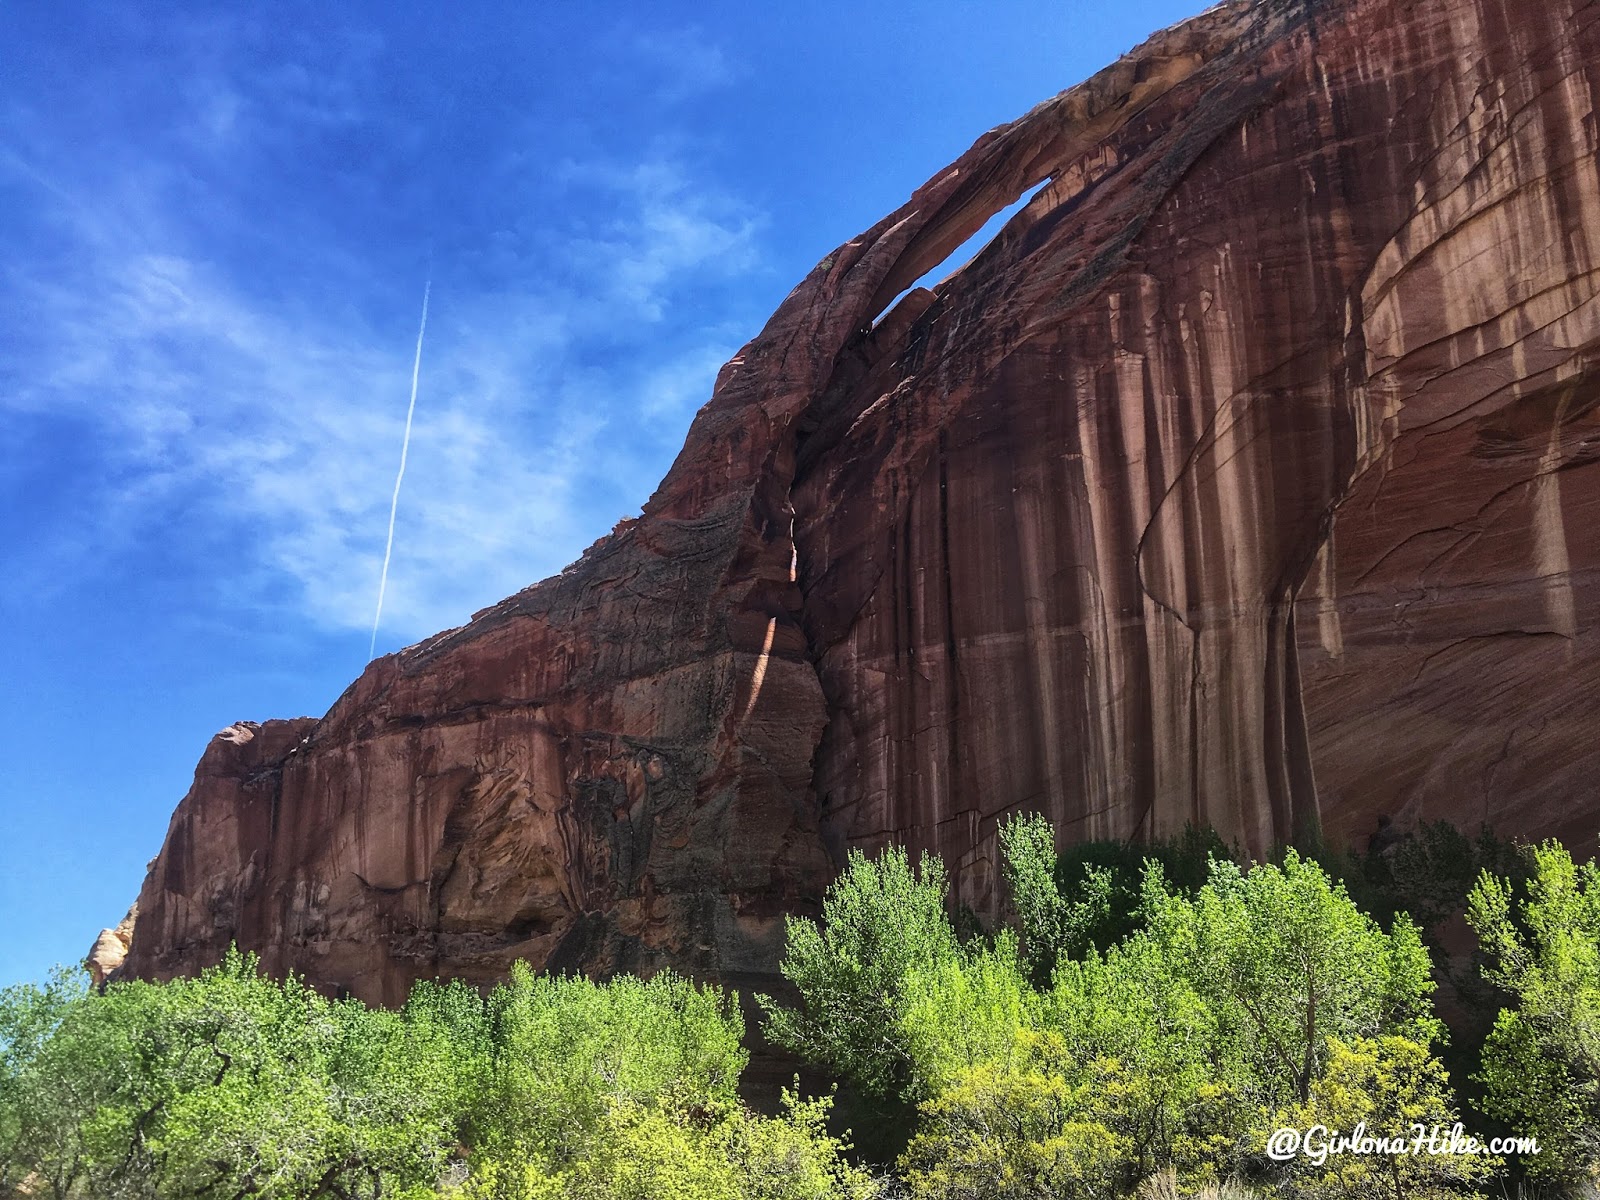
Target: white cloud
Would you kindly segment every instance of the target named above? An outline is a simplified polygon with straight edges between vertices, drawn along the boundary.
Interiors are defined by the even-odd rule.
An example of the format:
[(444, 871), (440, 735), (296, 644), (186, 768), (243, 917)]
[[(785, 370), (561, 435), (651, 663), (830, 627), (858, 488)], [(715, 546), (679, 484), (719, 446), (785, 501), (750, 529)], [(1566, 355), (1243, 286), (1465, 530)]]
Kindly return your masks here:
[(619, 38), (622, 49), (655, 74), (656, 100), (664, 104), (676, 103), (726, 86), (737, 81), (744, 72), (730, 60), (720, 45), (708, 40), (702, 31), (693, 27), (673, 30), (631, 30)]
[(736, 344), (712, 341), (650, 371), (639, 390), (638, 406), (641, 417), (676, 425), (682, 424), (710, 398), (711, 385), (718, 371), (737, 352)]
[[(84, 421), (103, 445), (104, 479), (92, 482), (109, 514), (100, 539), (127, 537), (141, 525), (200, 530), (234, 548), (242, 565), (219, 584), (235, 602), (278, 604), (288, 582), (294, 613), (332, 629), (364, 630), (371, 622), (409, 381), (415, 322), (376, 328), (347, 309), (311, 312), (268, 298), (191, 249), (193, 229), (123, 195), (86, 198), (22, 162), (37, 201), (54, 207), (73, 252), (48, 267), (15, 266), (5, 284), (5, 302), (34, 315), (19, 356), (0, 385), (0, 415)], [(643, 497), (655, 478), (640, 478), (641, 458), (663, 463), (733, 345), (724, 330), (691, 330), (663, 361), (641, 360), (639, 342), (600, 354), (619, 327), (660, 320), (686, 277), (746, 271), (755, 261), (756, 218), (660, 159), (624, 169), (592, 164), (569, 167), (573, 182), (609, 193), (614, 217), (595, 235), (567, 243), (577, 269), (563, 285), (532, 276), (496, 295), (475, 292), (439, 264), (381, 640), (424, 636), (558, 569), (623, 513), (596, 514), (609, 497)], [(423, 280), (405, 280), (419, 306)], [(104, 549), (90, 536), (81, 552)]]
[(625, 199), (619, 214), (599, 236), (572, 239), (565, 248), (576, 266), (600, 282), (608, 307), (625, 303), (642, 319), (658, 320), (663, 314), (665, 284), (688, 270), (726, 276), (750, 270), (756, 263), (756, 239), (763, 221), (723, 196), (692, 184), (679, 164), (658, 156), (625, 169), (597, 163), (564, 163), (560, 179), (575, 188), (604, 189)]

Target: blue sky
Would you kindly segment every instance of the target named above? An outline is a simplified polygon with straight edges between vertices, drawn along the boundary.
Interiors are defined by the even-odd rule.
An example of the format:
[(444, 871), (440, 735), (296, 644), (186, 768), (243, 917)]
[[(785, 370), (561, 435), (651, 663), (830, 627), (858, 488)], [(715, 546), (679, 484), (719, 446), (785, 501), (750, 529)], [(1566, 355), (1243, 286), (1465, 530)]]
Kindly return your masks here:
[(1157, 29), (1202, 9), (1198, 0), (976, 4), (328, 4), (104, 5), (18, 0), (0, 6), (0, 616), (0, 985), (79, 957), (132, 900), (208, 737), (234, 720), (322, 713), (365, 664), (424, 285), (433, 284), (415, 424), (377, 650), (395, 650), (559, 569), (644, 501), (672, 459), (717, 370), (821, 256), (883, 215), (984, 132), (1098, 69)]

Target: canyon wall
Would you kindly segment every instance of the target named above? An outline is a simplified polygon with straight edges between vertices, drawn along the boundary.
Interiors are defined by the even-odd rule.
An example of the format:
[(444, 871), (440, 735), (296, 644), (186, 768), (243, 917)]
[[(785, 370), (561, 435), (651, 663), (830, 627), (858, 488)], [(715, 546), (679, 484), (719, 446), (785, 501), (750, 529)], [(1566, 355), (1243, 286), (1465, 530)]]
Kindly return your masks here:
[[(646, 506), (562, 573), (366, 670), (324, 718), (234, 726), (211, 743), (146, 880), (124, 971), (156, 978), (197, 969), (235, 940), (329, 988), (393, 1003), (415, 976), (499, 977), (518, 956), (561, 970), (680, 969), (741, 984), (771, 975), (786, 913), (811, 911), (847, 848), (897, 841), (943, 854), (963, 902), (996, 911), (995, 824), (1009, 812), (1043, 811), (1068, 838), (1141, 838), (1209, 822), (1250, 850), (1317, 837), (1361, 845), (1381, 815), (1404, 824), (1443, 817), (1593, 847), (1600, 763), (1591, 698), (1600, 670), (1593, 618), (1600, 589), (1600, 177), (1595, 158), (1600, 9), (1572, 0), (1259, 0), (1224, 4), (1161, 34), (1082, 84), (988, 134), (875, 227), (825, 257), (721, 374), (671, 471)], [(1031, 198), (976, 257), (933, 287), (914, 286), (991, 217), (1032, 190)]]

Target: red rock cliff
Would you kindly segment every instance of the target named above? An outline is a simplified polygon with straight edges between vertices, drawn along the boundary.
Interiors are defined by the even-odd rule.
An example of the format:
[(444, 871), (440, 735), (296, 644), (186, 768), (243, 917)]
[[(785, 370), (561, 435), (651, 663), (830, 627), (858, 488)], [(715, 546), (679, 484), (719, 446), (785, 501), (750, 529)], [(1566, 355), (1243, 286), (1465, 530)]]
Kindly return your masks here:
[[(674, 467), (646, 507), (563, 573), (367, 670), (323, 719), (236, 726), (211, 744), (146, 881), (126, 970), (161, 977), (213, 961), (232, 938), (326, 985), (393, 1002), (416, 975), (498, 976), (513, 958), (603, 971), (665, 964), (733, 980), (771, 970), (787, 912), (813, 906), (845, 847), (901, 840), (942, 853), (975, 908), (993, 905), (996, 819), (1014, 810), (1043, 810), (1071, 837), (1138, 837), (1207, 821), (1254, 849), (1314, 833), (1361, 842), (1381, 813), (1588, 840), (1600, 815), (1592, 702), (1600, 661), (1593, 619), (1600, 582), (1600, 179), (1595, 160), (1600, 8), (1571, 0), (1261, 0), (1226, 4), (1159, 35), (1108, 69), (983, 138), (893, 215), (823, 259), (720, 376)], [(900, 294), (1002, 208), (1045, 183), (979, 257), (936, 288)]]

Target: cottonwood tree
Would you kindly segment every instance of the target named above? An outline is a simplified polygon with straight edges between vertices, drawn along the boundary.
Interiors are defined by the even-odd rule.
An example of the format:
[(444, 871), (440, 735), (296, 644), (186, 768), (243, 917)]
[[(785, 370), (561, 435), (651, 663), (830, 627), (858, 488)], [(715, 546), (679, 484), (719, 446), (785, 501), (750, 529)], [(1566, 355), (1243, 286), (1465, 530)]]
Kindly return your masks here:
[(85, 1126), (110, 1087), (100, 1046), (82, 1037), (82, 1025), (75, 1019), (89, 999), (85, 973), (57, 970), (43, 986), (29, 983), (0, 989), (0, 1195), (12, 1195), (26, 1179), (58, 1200), (71, 1195), (91, 1165), (84, 1141)]
[(911, 971), (957, 959), (961, 947), (945, 910), (947, 886), (942, 862), (928, 855), (914, 869), (904, 848), (890, 847), (874, 860), (852, 850), (845, 870), (825, 894), (821, 922), (790, 916), (780, 972), (797, 987), (802, 1003), (801, 1009), (784, 1008), (766, 996), (758, 998), (766, 1011), (766, 1034), (773, 1042), (833, 1071), (876, 1097), (906, 1096), (913, 1079), (912, 1059), (901, 1023)]
[(1214, 861), (1207, 884), (1192, 899), (1168, 888), (1157, 868), (1147, 874), (1144, 902), (1148, 929), (1170, 973), (1186, 978), (1204, 1000), (1215, 1024), (1216, 1050), (1246, 1090), (1264, 1103), (1306, 1102), (1327, 1060), (1329, 1040), (1398, 1034), (1428, 1046), (1441, 1031), (1428, 1000), (1434, 987), (1429, 956), (1414, 925), (1402, 913), (1387, 934), (1316, 864), (1290, 850), (1281, 865), (1261, 864), (1244, 873), (1232, 862)]
[(192, 980), (115, 983), (102, 993), (67, 987), (10, 990), (0, 997), (0, 1140), (5, 1186), (15, 1188), (25, 1176), (59, 1200), (80, 1196), (115, 1197), (368, 1197), (432, 1185), (456, 1150), (460, 1128), (459, 1059), (447, 1030), (425, 1019), (326, 1000), (297, 980), (280, 982), (260, 975), (255, 958), (234, 952)]
[(1502, 1010), (1484, 1047), (1481, 1080), (1486, 1087), (1485, 1111), (1509, 1124), (1517, 1135), (1537, 1137), (1541, 1151), (1523, 1164), (1533, 1176), (1562, 1182), (1588, 1178), (1600, 1167), (1600, 867), (1592, 860), (1579, 866), (1559, 843), (1551, 841), (1532, 849), (1533, 871), (1522, 896), (1509, 880), (1483, 872), (1469, 899), (1468, 920), (1476, 931), (1486, 957), (1485, 976), (1512, 998), (1515, 1004)]
[(1106, 869), (1086, 864), (1082, 880), (1067, 894), (1058, 883), (1058, 864), (1053, 827), (1040, 815), (1024, 815), (1004, 822), (999, 829), (1004, 877), (1022, 933), (1022, 946), (1029, 975), (1035, 984), (1046, 988), (1058, 961), (1079, 957), (1094, 944), (1095, 933), (1110, 925), (1112, 902), (1112, 873)]

